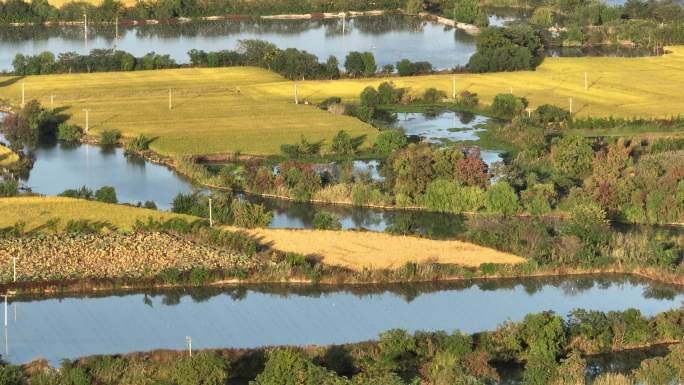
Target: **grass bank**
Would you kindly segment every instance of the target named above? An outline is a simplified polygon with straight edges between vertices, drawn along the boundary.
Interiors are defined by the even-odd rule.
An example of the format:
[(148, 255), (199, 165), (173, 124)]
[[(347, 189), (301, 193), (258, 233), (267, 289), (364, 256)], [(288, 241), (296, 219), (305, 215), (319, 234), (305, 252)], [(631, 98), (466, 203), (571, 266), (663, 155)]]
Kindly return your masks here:
[[(282, 143), (293, 143), (303, 135), (310, 141), (329, 140), (342, 128), (352, 135), (367, 135), (371, 143), (377, 130), (353, 118), (328, 113), (311, 106), (293, 104), (294, 84), (273, 73), (257, 68), (239, 67), (234, 68), (196, 68), (118, 73), (73, 74), (34, 76), (24, 78), (0, 77), (0, 83), (9, 84), (0, 89), (0, 98), (6, 98), (16, 105), (20, 102), (22, 81), (26, 86), (26, 97), (48, 105), (53, 94), (57, 108), (69, 115), (72, 123), (83, 126), (85, 122), (85, 109), (89, 109), (91, 133), (98, 133), (108, 129), (118, 129), (128, 136), (142, 134), (155, 139), (150, 148), (163, 155), (185, 155), (242, 153), (256, 155), (278, 154)], [(535, 71), (480, 74), (468, 74), (297, 82), (299, 99), (316, 103), (332, 96), (342, 97), (345, 101), (356, 100), (365, 87), (390, 80), (418, 95), (431, 86), (452, 94), (452, 80), (455, 75), (458, 92), (467, 90), (478, 94), (482, 103), (490, 104), (496, 94), (510, 92), (528, 98), (532, 108), (545, 103), (569, 108), (569, 98), (573, 98), (573, 112), (581, 116), (668, 117), (684, 109), (684, 99), (678, 96), (684, 84), (681, 68), (684, 64), (684, 47), (668, 47), (670, 53), (662, 56), (634, 58), (613, 57), (549, 58)], [(584, 72), (588, 75), (588, 89), (584, 89)], [(169, 110), (169, 88), (172, 92), (172, 109)]]
[(19, 156), (7, 147), (0, 145), (0, 167), (6, 167), (11, 165), (19, 161)]

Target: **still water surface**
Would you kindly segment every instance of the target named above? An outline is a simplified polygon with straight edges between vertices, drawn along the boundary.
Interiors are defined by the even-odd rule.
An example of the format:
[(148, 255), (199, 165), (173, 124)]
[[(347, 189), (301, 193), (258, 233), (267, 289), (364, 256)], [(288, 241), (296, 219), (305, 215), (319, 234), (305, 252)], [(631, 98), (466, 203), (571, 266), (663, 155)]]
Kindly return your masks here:
[(584, 277), (350, 287), (331, 287), (317, 288), (280, 285), (125, 293), (97, 296), (34, 299), (11, 298), (5, 360), (21, 363), (42, 357), (56, 364), (60, 359), (97, 354), (108, 354), (159, 349), (184, 349), (186, 336), (192, 336), (193, 348), (250, 348), (269, 345), (295, 345), (345, 343), (374, 339), (382, 332), (394, 328), (410, 330), (461, 330), (467, 333), (493, 329), (506, 320), (519, 321), (528, 313), (552, 310), (563, 316), (575, 308), (609, 311), (636, 308), (649, 315), (680, 306), (684, 296), (682, 290), (622, 276)]
[(366, 51), (374, 53), (378, 65), (393, 64), (402, 59), (407, 58), (413, 61), (430, 61), (435, 68), (442, 69), (465, 64), (475, 51), (475, 38), (463, 31), (415, 17), (396, 15), (348, 18), (344, 27), (342, 19), (312, 20), (236, 20), (197, 22), (184, 24), (119, 27), (119, 39), (115, 39), (115, 30), (112, 26), (90, 27), (86, 41), (82, 26), (0, 29), (0, 70), (11, 69), (11, 63), (17, 53), (32, 55), (45, 51), (50, 51), (56, 54), (66, 52), (86, 53), (95, 48), (115, 48), (140, 56), (152, 51), (169, 55), (181, 64), (189, 62), (187, 52), (191, 49), (210, 51), (235, 49), (239, 40), (256, 39), (269, 41), (281, 48), (296, 48), (305, 50), (318, 56), (321, 61), (331, 55), (336, 56), (342, 65), (347, 54), (352, 51)]

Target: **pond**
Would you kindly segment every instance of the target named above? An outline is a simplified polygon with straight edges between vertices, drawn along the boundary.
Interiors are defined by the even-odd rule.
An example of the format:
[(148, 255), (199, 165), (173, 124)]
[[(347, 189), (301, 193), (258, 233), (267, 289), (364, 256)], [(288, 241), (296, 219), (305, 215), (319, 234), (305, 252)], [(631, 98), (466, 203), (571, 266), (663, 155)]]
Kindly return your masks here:
[(168, 54), (179, 63), (187, 63), (189, 59), (187, 53), (191, 48), (212, 51), (234, 49), (241, 39), (259, 39), (271, 42), (282, 48), (296, 48), (305, 50), (318, 56), (321, 61), (332, 55), (336, 56), (342, 65), (347, 54), (352, 51), (368, 51), (374, 53), (379, 66), (395, 63), (405, 58), (415, 61), (429, 61), (438, 69), (452, 68), (457, 65), (464, 65), (475, 51), (475, 38), (460, 30), (415, 17), (396, 15), (348, 18), (343, 28), (343, 19), (307, 20), (262, 20), (258, 19), (215, 21), (119, 27), (119, 39), (115, 38), (114, 26), (89, 27), (87, 41), (82, 26), (16, 28), (0, 29), (0, 70), (12, 69), (12, 61), (17, 53), (34, 55), (43, 51), (50, 51), (56, 54), (70, 51), (86, 53), (95, 48), (116, 48), (140, 56), (152, 51), (163, 54)]
[(34, 167), (25, 175), (20, 176), (22, 186), (44, 195), (57, 195), (65, 190), (79, 188), (85, 186), (94, 191), (104, 186), (111, 186), (115, 188), (119, 202), (136, 204), (138, 202), (153, 201), (159, 209), (170, 210), (173, 199), (180, 192), (187, 193), (192, 191), (191, 183), (186, 179), (165, 166), (154, 164), (135, 156), (125, 156), (123, 148), (88, 145), (70, 145), (62, 143), (41, 143), (33, 152), (35, 159)]
[[(465, 112), (444, 111), (435, 113), (425, 113), (403, 112), (397, 113), (397, 120), (391, 124), (393, 128), (402, 128), (408, 137), (414, 140), (421, 140), (436, 144), (449, 143), (463, 141), (475, 141), (479, 140), (478, 134), (485, 131), (483, 125), (490, 119), (483, 116)], [(501, 151), (486, 149), (480, 149), (480, 155), (482, 159), (487, 165), (491, 167), (493, 163), (501, 161), (503, 152)]]
[(16, 363), (24, 363), (42, 357), (55, 364), (62, 359), (98, 354), (109, 354), (158, 349), (185, 349), (185, 336), (192, 336), (193, 348), (251, 348), (272, 345), (301, 345), (355, 342), (378, 338), (378, 334), (389, 329), (462, 331), (468, 333), (492, 329), (506, 320), (520, 321), (527, 313), (552, 310), (564, 316), (576, 308), (606, 311), (636, 308), (648, 315), (678, 307), (684, 298), (683, 290), (623, 276), (585, 276), (560, 278), (345, 287), (323, 287), (278, 285), (117, 293), (55, 298), (10, 298), (3, 359)]

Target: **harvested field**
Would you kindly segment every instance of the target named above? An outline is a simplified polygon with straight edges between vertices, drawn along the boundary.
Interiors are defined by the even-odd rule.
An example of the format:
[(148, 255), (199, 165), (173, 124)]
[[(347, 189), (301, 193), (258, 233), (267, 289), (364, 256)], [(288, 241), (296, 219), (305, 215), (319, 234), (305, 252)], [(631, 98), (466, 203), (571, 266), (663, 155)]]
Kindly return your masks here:
[(280, 251), (293, 252), (321, 258), (323, 263), (358, 270), (365, 268), (382, 269), (396, 269), (408, 262), (432, 262), (476, 267), (484, 263), (511, 264), (524, 262), (524, 258), (461, 241), (441, 241), (412, 237), (396, 236), (380, 233), (344, 231), (296, 230), (280, 229), (256, 229), (245, 231), (256, 237), (260, 242)]

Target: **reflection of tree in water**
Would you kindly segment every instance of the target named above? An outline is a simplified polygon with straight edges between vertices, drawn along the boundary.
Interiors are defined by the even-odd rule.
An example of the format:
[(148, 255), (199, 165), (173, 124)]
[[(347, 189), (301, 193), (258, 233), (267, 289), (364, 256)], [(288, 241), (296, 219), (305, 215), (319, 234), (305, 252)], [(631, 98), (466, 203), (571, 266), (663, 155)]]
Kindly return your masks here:
[(475, 119), (476, 115), (470, 112), (456, 112), (456, 114), (459, 120), (464, 124), (469, 124)]
[(387, 15), (374, 17), (369, 16), (353, 18), (349, 24), (351, 28), (365, 34), (375, 35), (379, 35), (391, 32), (407, 32), (420, 33), (424, 31), (424, 27), (429, 23), (420, 18), (401, 15)]
[[(36, 295), (21, 295), (16, 297), (16, 301), (23, 302), (42, 301), (47, 299), (125, 297), (135, 295), (143, 295), (143, 302), (148, 303), (154, 298), (160, 296), (162, 305), (171, 306), (179, 304), (183, 296), (188, 296), (195, 302), (205, 302), (213, 297), (226, 296), (235, 301), (246, 300), (251, 292), (286, 298), (293, 296), (302, 296), (312, 298), (318, 298), (331, 295), (350, 294), (359, 298), (390, 293), (410, 302), (419, 296), (444, 291), (461, 291), (473, 288), (483, 291), (512, 290), (521, 287), (530, 295), (535, 294), (545, 287), (572, 287), (576, 290), (585, 291), (591, 289), (608, 288), (612, 285), (620, 285), (626, 283), (634, 285), (648, 285), (649, 289), (644, 294), (646, 298), (670, 300), (682, 293), (681, 289), (659, 284), (654, 284), (649, 281), (623, 275), (594, 275), (583, 277), (550, 277), (515, 279), (466, 280), (446, 282), (430, 282), (395, 284), (333, 285), (279, 284), (255, 284), (226, 287), (216, 287), (155, 289), (136, 291), (105, 291), (84, 295), (63, 293), (52, 296)], [(595, 295), (602, 295), (599, 291)]]

